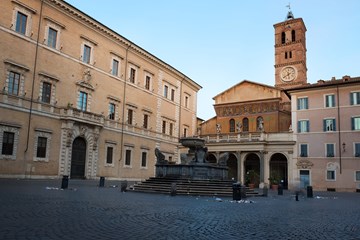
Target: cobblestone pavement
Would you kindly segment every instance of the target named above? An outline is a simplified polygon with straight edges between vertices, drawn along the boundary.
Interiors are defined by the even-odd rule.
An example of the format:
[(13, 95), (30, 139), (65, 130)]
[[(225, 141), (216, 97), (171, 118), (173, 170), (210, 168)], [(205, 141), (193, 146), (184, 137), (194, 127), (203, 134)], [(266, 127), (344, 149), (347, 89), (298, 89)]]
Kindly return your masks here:
[(89, 180), (70, 180), (68, 189), (60, 190), (61, 180), (17, 180), (0, 179), (0, 239), (182, 239), (355, 239), (360, 240), (360, 193), (314, 192), (314, 198), (307, 198), (303, 194), (297, 202), (292, 192), (284, 190), (284, 195), (278, 197), (277, 192), (270, 192), (268, 197), (256, 197), (248, 198), (246, 202), (236, 202), (229, 198), (224, 198), (184, 196), (175, 196), (129, 192), (122, 193), (119, 187), (114, 187), (116, 182), (105, 181), (105, 188), (97, 188), (98, 182)]

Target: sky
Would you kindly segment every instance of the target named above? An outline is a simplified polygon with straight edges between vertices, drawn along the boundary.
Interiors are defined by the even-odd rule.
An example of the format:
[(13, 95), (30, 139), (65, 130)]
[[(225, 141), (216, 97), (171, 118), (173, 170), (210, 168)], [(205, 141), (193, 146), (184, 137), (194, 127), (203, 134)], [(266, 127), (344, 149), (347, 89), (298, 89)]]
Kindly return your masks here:
[(333, 77), (340, 78), (345, 75), (353, 77), (360, 76), (360, 0), (248, 0), (114, 0), (65, 0), (67, 2), (170, 65), (202, 86), (197, 97), (197, 114), (200, 119), (207, 120), (215, 116), (213, 97), (244, 80), (248, 80), (272, 86), (275, 84), (274, 52), (274, 24), (284, 21), (289, 10), (286, 6), (290, 3), (291, 10), (295, 18), (303, 18), (307, 29), (306, 35), (308, 79), (308, 83), (314, 83), (321, 79), (329, 80)]

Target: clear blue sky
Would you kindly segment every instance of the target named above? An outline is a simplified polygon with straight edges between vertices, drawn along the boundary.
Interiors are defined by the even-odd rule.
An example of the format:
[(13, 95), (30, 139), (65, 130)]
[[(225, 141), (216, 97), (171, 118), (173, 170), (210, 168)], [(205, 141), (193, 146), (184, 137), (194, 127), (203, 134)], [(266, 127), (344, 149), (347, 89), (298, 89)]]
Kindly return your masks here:
[(206, 120), (216, 115), (213, 109), (214, 102), (212, 98), (219, 93), (244, 80), (249, 80), (273, 86), (274, 82), (274, 31), (273, 24), (284, 21), (288, 10), (286, 6), (290, 3), (295, 18), (303, 18), (307, 29), (307, 54), (308, 82), (313, 83), (320, 79), (328, 80), (332, 77), (340, 78), (345, 75), (360, 76), (360, 0), (261, 0), (138, 0), (134, 1), (128, 0), (66, 0), (69, 3), (174, 67), (195, 81), (203, 87), (198, 94), (198, 117)]

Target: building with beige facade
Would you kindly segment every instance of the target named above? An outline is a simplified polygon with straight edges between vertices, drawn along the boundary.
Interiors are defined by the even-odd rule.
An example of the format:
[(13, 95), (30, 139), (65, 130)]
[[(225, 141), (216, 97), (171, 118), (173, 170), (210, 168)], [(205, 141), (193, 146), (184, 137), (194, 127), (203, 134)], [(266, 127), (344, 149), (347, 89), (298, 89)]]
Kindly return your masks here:
[(177, 161), (179, 154), (179, 137), (197, 134), (197, 94), (201, 86), (173, 67), (69, 4), (60, 0), (6, 0), (2, 2), (0, 23), (0, 177), (57, 178), (67, 174), (72, 178), (95, 178), (101, 176), (109, 178), (139, 180), (153, 176), (155, 171), (155, 148), (160, 148), (168, 161)]
[(301, 186), (311, 185), (316, 189), (320, 190), (343, 191), (352, 191), (355, 189), (360, 189), (360, 77), (354, 78), (345, 75), (342, 79), (320, 80), (316, 83), (290, 89), (285, 92), (291, 97), (292, 107), (292, 124), (296, 146), (294, 149), (294, 156), (299, 173), (300, 181)]

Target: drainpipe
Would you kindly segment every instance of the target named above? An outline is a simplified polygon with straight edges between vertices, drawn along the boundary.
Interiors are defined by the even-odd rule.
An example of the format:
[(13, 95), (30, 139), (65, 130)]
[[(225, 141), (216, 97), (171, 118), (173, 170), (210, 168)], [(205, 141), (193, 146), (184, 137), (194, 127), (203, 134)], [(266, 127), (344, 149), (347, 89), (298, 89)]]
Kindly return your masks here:
[(181, 137), (181, 117), (182, 113), (181, 115), (182, 111), (182, 95), (183, 97), (182, 93), (183, 81), (185, 80), (185, 76), (181, 81), (180, 90), (180, 97), (179, 110), (180, 108), (179, 115), (178, 128), (179, 130), (178, 135), (178, 139), (182, 138)]
[(339, 87), (337, 84), (337, 104), (338, 120), (338, 141), (339, 157), (339, 162), (340, 174), (342, 174), (342, 159), (341, 138), (341, 130), (340, 109), (340, 100), (339, 91)]
[[(43, 8), (43, 0), (41, 0), (40, 12), (39, 16), (38, 29), (37, 33), (36, 46), (34, 59), (34, 63), (32, 81), (32, 86), (30, 99), (30, 103), (28, 119), (27, 130), (26, 147), (24, 153), (24, 162), (25, 160), (24, 167), (24, 177), (26, 174), (26, 154), (28, 150), (29, 146), (30, 132), (31, 123), (32, 113), (33, 101), (34, 93), (34, 89), (36, 74), (37, 63), (38, 57), (39, 42), (40, 36), (40, 32), (42, 16)], [(31, 169), (30, 172), (31, 174)]]
[(127, 76), (128, 57), (128, 53), (130, 46), (131, 48), (131, 44), (130, 43), (126, 50), (125, 63), (124, 82), (123, 97), (122, 110), (122, 114), (121, 129), (122, 129), (121, 133), (120, 150), (120, 154), (118, 170), (118, 178), (120, 174), (120, 163), (123, 156), (123, 144), (124, 134), (125, 116), (125, 106), (126, 94)]

